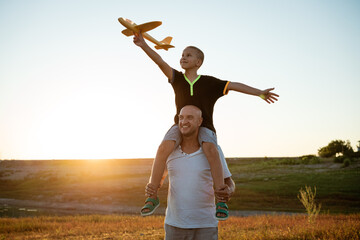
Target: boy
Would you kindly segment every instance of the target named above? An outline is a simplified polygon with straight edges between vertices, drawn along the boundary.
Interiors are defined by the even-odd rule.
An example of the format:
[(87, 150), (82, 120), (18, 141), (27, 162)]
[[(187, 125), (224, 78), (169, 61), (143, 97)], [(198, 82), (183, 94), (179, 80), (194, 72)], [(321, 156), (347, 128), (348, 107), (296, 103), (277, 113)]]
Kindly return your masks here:
[[(175, 118), (175, 123), (166, 134), (158, 149), (152, 168), (151, 176), (148, 185), (151, 188), (158, 189), (165, 169), (166, 160), (171, 153), (181, 142), (181, 137), (177, 126), (179, 111), (186, 105), (194, 105), (200, 108), (203, 114), (203, 123), (199, 133), (199, 142), (202, 147), (206, 157), (208, 159), (214, 184), (215, 191), (220, 191), (228, 186), (224, 182), (222, 166), (220, 161), (216, 136), (212, 118), (214, 105), (218, 98), (226, 94), (231, 90), (253, 95), (260, 96), (270, 104), (277, 100), (278, 95), (271, 92), (274, 88), (268, 89), (262, 91), (258, 89), (250, 87), (240, 83), (224, 81), (208, 76), (203, 76), (196, 74), (202, 64), (204, 59), (204, 54), (200, 49), (191, 46), (184, 49), (180, 63), (181, 67), (185, 70), (185, 75), (170, 67), (158, 54), (147, 45), (140, 33), (134, 35), (134, 43), (142, 49), (159, 67), (172, 84), (175, 94), (175, 100), (177, 111)], [(157, 191), (146, 199), (146, 204), (141, 210), (141, 216), (151, 215), (159, 205), (159, 201), (157, 195)], [(216, 218), (220, 220), (224, 220), (228, 218), (227, 206), (223, 204), (217, 204)]]

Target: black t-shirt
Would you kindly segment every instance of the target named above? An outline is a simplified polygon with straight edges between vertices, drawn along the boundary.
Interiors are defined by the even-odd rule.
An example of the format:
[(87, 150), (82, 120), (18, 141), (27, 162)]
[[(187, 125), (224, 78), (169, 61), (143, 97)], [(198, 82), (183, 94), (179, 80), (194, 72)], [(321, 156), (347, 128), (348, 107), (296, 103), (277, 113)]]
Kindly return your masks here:
[(194, 105), (201, 109), (202, 113), (203, 121), (202, 126), (210, 129), (215, 132), (216, 131), (213, 124), (213, 114), (214, 106), (217, 100), (222, 96), (227, 94), (227, 86), (229, 82), (227, 81), (220, 80), (214, 77), (204, 75), (200, 77), (191, 83), (185, 78), (184, 74), (174, 69), (173, 70), (173, 78), (169, 82), (171, 83), (175, 93), (175, 102), (177, 111), (174, 118), (175, 124), (178, 124), (178, 116), (182, 108), (187, 105)]

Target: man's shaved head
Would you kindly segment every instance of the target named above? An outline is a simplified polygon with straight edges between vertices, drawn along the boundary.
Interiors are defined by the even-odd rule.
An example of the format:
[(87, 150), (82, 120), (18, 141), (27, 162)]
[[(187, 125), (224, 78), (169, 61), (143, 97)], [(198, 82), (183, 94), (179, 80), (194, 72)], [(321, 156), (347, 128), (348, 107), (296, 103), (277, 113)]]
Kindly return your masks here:
[(180, 115), (182, 111), (192, 112), (193, 114), (200, 118), (202, 117), (202, 113), (201, 109), (193, 105), (188, 105), (184, 106), (180, 111)]
[(202, 117), (202, 112), (198, 107), (191, 105), (187, 105), (182, 108), (179, 114), (179, 129), (183, 136), (190, 136), (195, 134), (196, 136), (198, 133), (199, 128), (201, 125), (203, 120)]

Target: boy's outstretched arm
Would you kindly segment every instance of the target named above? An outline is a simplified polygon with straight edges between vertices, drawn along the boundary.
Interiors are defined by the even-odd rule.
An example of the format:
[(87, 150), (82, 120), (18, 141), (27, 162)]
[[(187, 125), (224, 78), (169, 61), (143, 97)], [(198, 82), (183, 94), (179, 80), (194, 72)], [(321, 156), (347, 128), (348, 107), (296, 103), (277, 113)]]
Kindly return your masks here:
[(264, 89), (266, 90), (260, 90), (246, 85), (238, 82), (230, 82), (228, 86), (228, 90), (232, 90), (243, 93), (261, 97), (262, 98), (268, 103), (273, 103), (278, 100), (279, 95), (272, 92), (273, 89), (274, 91), (274, 88)]
[(139, 34), (135, 33), (134, 36), (133, 40), (134, 44), (142, 48), (145, 53), (155, 62), (166, 76), (169, 79), (171, 79), (173, 74), (172, 69), (161, 57), (160, 55), (156, 53), (153, 49), (150, 48), (143, 38), (142, 34), (140, 32)]

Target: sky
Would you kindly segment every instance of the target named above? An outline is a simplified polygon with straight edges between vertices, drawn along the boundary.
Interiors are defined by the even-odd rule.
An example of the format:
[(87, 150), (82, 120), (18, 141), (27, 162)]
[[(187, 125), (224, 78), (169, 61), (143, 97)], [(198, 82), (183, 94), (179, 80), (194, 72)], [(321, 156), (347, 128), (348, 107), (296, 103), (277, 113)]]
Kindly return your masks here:
[(215, 106), (214, 121), (219, 143), (226, 157), (290, 157), (317, 153), (318, 149), (337, 139), (350, 141), (355, 151), (360, 139), (360, 2), (348, 0), (271, 0), (177, 1), (59, 0), (0, 0), (0, 159), (97, 159), (120, 158), (153, 158), (165, 133), (171, 126), (176, 112), (172, 87), (157, 66), (132, 42), (132, 38), (122, 34), (123, 26), (118, 23), (118, 17), (128, 18), (139, 24), (151, 21), (162, 21), (162, 25), (148, 33), (159, 40), (172, 35), (174, 48), (168, 51), (156, 50), (171, 67), (181, 71), (179, 62), (183, 49), (190, 44), (199, 47), (205, 54), (205, 61), (198, 73), (215, 76), (219, 79), (242, 83), (261, 89), (275, 87), (274, 92), (280, 95), (279, 101), (274, 104), (268, 104), (258, 97), (232, 92), (218, 100)]

